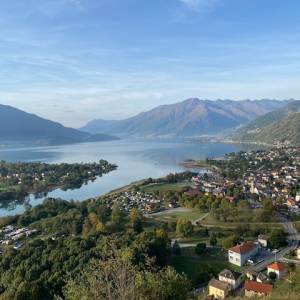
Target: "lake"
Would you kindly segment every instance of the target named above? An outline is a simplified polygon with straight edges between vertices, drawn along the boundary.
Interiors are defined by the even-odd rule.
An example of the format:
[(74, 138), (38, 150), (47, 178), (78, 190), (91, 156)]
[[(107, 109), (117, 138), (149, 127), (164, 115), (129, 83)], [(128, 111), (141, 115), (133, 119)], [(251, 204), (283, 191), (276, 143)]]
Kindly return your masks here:
[(79, 162), (92, 162), (104, 159), (110, 162), (118, 165), (118, 169), (85, 185), (78, 189), (64, 191), (60, 189), (55, 190), (47, 194), (36, 196), (32, 195), (24, 200), (8, 201), (0, 204), (0, 216), (14, 215), (21, 213), (27, 208), (41, 203), (46, 196), (51, 197), (59, 197), (63, 199), (69, 200), (73, 199), (82, 201), (86, 199), (102, 195), (112, 190), (141, 179), (151, 177), (155, 178), (164, 176), (172, 172), (178, 172), (186, 170), (178, 164), (187, 159), (204, 159), (208, 157), (219, 157), (229, 152), (244, 150), (251, 146), (216, 143), (207, 143), (180, 141), (152, 141), (118, 140), (120, 141), (75, 144), (69, 145), (47, 147), (17, 148), (0, 148), (0, 159), (8, 161), (25, 161), (29, 162), (34, 161), (40, 161), (50, 163), (57, 163), (64, 162), (68, 163)]

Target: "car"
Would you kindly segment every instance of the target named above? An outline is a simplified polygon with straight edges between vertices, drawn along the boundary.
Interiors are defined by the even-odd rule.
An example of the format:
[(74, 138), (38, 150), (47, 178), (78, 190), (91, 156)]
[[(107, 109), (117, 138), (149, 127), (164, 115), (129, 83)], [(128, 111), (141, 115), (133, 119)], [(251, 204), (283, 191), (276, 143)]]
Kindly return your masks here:
[(248, 261), (250, 264), (254, 264), (254, 261), (250, 259), (248, 259)]
[(278, 253), (280, 251), (277, 249), (275, 249), (271, 252), (274, 254)]

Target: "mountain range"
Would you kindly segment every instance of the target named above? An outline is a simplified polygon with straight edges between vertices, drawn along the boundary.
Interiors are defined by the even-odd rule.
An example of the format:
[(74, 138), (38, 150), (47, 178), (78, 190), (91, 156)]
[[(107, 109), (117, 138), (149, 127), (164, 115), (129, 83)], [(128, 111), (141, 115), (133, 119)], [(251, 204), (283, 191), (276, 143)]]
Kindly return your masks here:
[(114, 135), (121, 137), (197, 137), (207, 135), (217, 135), (222, 134), (242, 125), (248, 123), (257, 117), (280, 108), (286, 104), (286, 101), (270, 100), (245, 100), (241, 101), (227, 100), (201, 100), (197, 98), (192, 98), (178, 103), (159, 106), (149, 111), (141, 113), (133, 117), (127, 119), (115, 121), (109, 120), (93, 120), (79, 130), (95, 134), (99, 132)]
[(41, 145), (51, 145), (84, 142), (115, 140), (117, 138), (106, 134), (93, 134), (66, 127), (60, 124), (23, 111), (13, 107), (5, 105), (0, 105), (0, 139), (1, 143), (29, 143)]
[(268, 113), (262, 116), (255, 119), (245, 126), (236, 131), (231, 137), (234, 140), (246, 142), (252, 142), (272, 144), (285, 143), (291, 144), (298, 145), (300, 144), (300, 101), (292, 101), (287, 104), (282, 108)]

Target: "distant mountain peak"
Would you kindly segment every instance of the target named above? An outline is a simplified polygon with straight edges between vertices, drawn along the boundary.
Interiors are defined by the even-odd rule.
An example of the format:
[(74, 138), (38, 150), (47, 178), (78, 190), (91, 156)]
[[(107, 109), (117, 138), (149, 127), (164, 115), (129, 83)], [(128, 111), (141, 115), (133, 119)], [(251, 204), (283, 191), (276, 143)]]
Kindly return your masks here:
[(154, 108), (149, 111), (141, 113), (133, 117), (123, 120), (111, 122), (99, 121), (94, 120), (90, 122), (80, 130), (93, 133), (101, 132), (126, 137), (192, 137), (211, 134), (212, 135), (218, 134), (225, 132), (243, 124), (247, 123), (255, 118), (268, 112), (283, 106), (283, 102), (275, 100), (244, 100), (240, 101), (228, 100), (202, 100), (196, 97), (192, 97), (178, 103), (163, 105)]

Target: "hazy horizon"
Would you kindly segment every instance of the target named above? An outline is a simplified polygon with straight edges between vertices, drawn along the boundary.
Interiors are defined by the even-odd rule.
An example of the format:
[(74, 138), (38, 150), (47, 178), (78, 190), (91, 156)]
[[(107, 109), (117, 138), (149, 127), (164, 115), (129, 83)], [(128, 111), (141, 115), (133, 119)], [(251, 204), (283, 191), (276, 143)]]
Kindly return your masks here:
[(14, 1), (2, 0), (0, 7), (0, 88), (0, 102), (76, 128), (93, 119), (123, 119), (163, 104), (175, 103), (194, 96), (203, 99), (260, 99), (264, 98), (277, 99), (300, 98), (300, 53), (300, 21), (298, 17), (300, 3), (296, 0), (281, 2), (255, 0), (251, 1), (229, 0), (167, 0), (163, 1), (119, 0), (40, 0)]

